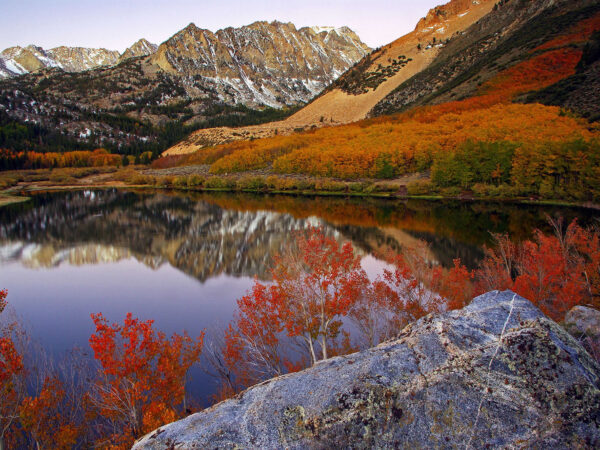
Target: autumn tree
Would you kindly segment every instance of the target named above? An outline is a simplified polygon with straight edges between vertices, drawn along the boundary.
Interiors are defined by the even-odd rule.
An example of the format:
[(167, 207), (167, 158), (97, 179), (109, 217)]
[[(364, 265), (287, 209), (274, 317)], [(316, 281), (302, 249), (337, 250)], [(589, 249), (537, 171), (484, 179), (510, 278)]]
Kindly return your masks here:
[(273, 283), (266, 284), (256, 281), (251, 291), (238, 301), (238, 311), (234, 320), (226, 330), (223, 342), (210, 351), (213, 370), (223, 381), (221, 397), (229, 395), (244, 387), (287, 372), (299, 370), (334, 355), (350, 350), (349, 335), (342, 330), (342, 318), (348, 314), (354, 302), (359, 298), (363, 286), (368, 280), (350, 243), (340, 245), (334, 238), (325, 236), (322, 229), (311, 228), (297, 238), (282, 254), (275, 258), (275, 266), (272, 271)]
[(225, 332), (225, 361), (235, 376), (238, 386), (248, 386), (261, 380), (280, 375), (285, 372), (284, 345), (281, 339), (281, 334), (284, 330), (284, 322), (282, 317), (283, 301), (282, 291), (275, 285), (268, 286), (256, 281), (250, 293), (238, 300), (238, 311), (233, 322)]
[(3, 312), (7, 305), (7, 300), (6, 302), (7, 295), (7, 291), (5, 290), (0, 290), (0, 314)]
[(561, 320), (572, 307), (579, 304), (589, 303), (597, 305), (600, 292), (600, 234), (598, 230), (582, 228), (575, 220), (565, 227), (561, 219), (549, 220), (554, 232), (548, 235), (537, 229), (532, 239), (517, 243), (512, 242), (507, 235), (494, 235), (495, 241), (494, 248), (485, 248), (486, 256), (477, 273), (478, 290), (482, 292), (495, 289), (511, 289), (534, 303), (546, 314), (555, 320)]
[(153, 321), (140, 321), (128, 313), (123, 324), (111, 324), (100, 314), (93, 314), (92, 318), (97, 330), (90, 338), (90, 344), (101, 366), (100, 381), (95, 384), (92, 395), (92, 402), (100, 414), (114, 425), (108, 441), (121, 446), (127, 446), (145, 433), (165, 423), (175, 420), (183, 415), (187, 407), (185, 391), (186, 379), (190, 367), (199, 361), (202, 349), (204, 333), (194, 340), (186, 332), (182, 335), (174, 334), (169, 340), (164, 333), (153, 329)]
[(408, 324), (429, 313), (461, 308), (465, 306), (472, 296), (472, 281), (474, 274), (461, 264), (459, 259), (454, 260), (454, 265), (448, 269), (432, 262), (430, 247), (423, 241), (419, 241), (415, 244), (405, 246), (400, 253), (386, 258), (392, 267), (386, 270), (370, 283), (365, 284), (359, 300), (355, 302), (350, 312), (350, 317), (356, 325), (368, 347), (376, 345), (382, 341), (392, 337)]
[[(36, 397), (26, 397), (22, 402), (19, 409), (20, 424), (24, 432), (30, 436), (32, 446), (38, 449), (62, 449), (67, 450), (74, 447), (82, 431), (82, 426), (69, 421), (64, 415), (60, 414), (60, 406), (66, 401), (67, 397), (63, 383), (57, 378), (47, 378), (44, 382), (41, 392)], [(78, 398), (77, 401), (85, 402), (85, 398)]]
[[(18, 408), (24, 392), (24, 376), (25, 372), (22, 355), (18, 351), (12, 338), (13, 330), (13, 325), (3, 325), (0, 321), (0, 450), (5, 450), (7, 443), (7, 438), (10, 432), (14, 430), (19, 417), (19, 412)], [(7, 305), (7, 292), (4, 290), (0, 290), (0, 314), (4, 311)]]
[(290, 248), (276, 259), (276, 264), (273, 273), (274, 282), (279, 296), (279, 316), (283, 321), (286, 332), (291, 337), (300, 337), (304, 342), (308, 350), (311, 364), (329, 357), (328, 345), (339, 336), (342, 324), (342, 317), (346, 316), (360, 293), (362, 285), (368, 280), (360, 264), (360, 257), (355, 254), (351, 243), (347, 242), (341, 245), (333, 238), (325, 235), (322, 229), (311, 228), (305, 235), (300, 235), (297, 241), (297, 250)]

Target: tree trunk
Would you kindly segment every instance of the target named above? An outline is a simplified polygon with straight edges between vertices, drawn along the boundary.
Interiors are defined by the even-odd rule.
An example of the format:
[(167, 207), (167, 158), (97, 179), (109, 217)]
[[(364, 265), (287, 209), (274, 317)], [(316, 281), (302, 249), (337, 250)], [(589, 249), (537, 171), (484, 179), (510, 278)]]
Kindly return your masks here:
[(312, 338), (308, 338), (306, 339), (308, 343), (311, 356), (311, 366), (315, 364), (316, 362), (316, 357), (313, 345)]
[(0, 450), (5, 450), (4, 441), (4, 437), (2, 436), (0, 436)]
[(329, 359), (328, 358), (326, 342), (326, 338), (324, 335), (322, 338), (322, 354), (323, 360)]

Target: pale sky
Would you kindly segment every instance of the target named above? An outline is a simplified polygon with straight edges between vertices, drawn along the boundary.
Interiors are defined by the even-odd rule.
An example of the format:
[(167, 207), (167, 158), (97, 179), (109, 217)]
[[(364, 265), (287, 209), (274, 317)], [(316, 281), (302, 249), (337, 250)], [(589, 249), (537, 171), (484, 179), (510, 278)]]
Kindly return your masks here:
[(231, 26), (236, 27), (249, 24), (258, 20), (293, 22), (298, 28), (311, 25), (328, 26), (350, 26), (370, 47), (376, 47), (390, 42), (412, 30), (420, 18), (426, 15), (429, 9), (447, 0), (198, 0), (0, 0), (0, 50), (11, 46), (35, 44), (47, 49), (62, 45), (88, 47), (100, 47), (122, 51), (143, 36), (153, 43), (159, 44), (193, 21), (198, 27), (214, 31)]

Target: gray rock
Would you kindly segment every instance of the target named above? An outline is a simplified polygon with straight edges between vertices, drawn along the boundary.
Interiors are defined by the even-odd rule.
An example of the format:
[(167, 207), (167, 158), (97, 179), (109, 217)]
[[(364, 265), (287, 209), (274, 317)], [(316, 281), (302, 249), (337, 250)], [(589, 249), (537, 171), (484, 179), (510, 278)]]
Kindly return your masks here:
[(564, 323), (565, 328), (574, 336), (578, 338), (585, 336), (594, 339), (600, 339), (600, 311), (592, 308), (581, 306), (575, 306), (566, 315)]
[(495, 291), (476, 298), (465, 309), (425, 317), (405, 328), (397, 339), (360, 353), (330, 359), (302, 372), (283, 376), (250, 388), (236, 397), (150, 433), (135, 444), (134, 449), (251, 448), (452, 448), (516, 447), (587, 448), (600, 446), (600, 368), (578, 342), (559, 326), (547, 318), (528, 301), (512, 293)]

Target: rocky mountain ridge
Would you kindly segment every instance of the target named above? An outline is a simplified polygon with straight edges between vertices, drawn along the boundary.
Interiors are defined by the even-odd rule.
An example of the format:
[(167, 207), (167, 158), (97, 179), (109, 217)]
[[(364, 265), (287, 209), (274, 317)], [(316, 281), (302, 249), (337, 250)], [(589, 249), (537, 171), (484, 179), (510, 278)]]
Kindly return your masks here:
[(58, 68), (68, 72), (80, 72), (104, 66), (112, 66), (129, 58), (149, 55), (155, 52), (158, 47), (145, 39), (141, 39), (121, 53), (103, 48), (89, 48), (61, 46), (47, 50), (34, 45), (23, 47), (16, 46), (8, 48), (0, 53), (0, 78), (12, 77), (51, 68)]
[[(0, 126), (16, 122), (27, 128), (22, 137), (15, 137), (9, 142), (0, 140), (0, 146), (15, 150), (57, 151), (103, 147), (123, 153), (158, 152), (164, 150), (195, 129), (228, 125), (250, 125), (287, 117), (298, 106), (308, 101), (371, 50), (349, 28), (313, 27), (297, 29), (293, 24), (257, 22), (245, 27), (224, 29), (215, 33), (190, 25), (165, 42), (153, 53), (154, 47), (146, 41), (137, 42), (126, 54), (106, 56), (114, 65), (104, 65), (85, 71), (66, 71), (43, 49), (14, 50), (14, 55), (19, 54), (20, 68), (31, 70), (20, 76), (0, 79)], [(5, 60), (0, 67), (8, 70), (15, 69)], [(141, 55), (136, 58), (125, 58), (130, 55)]]
[(371, 51), (352, 30), (346, 27), (337, 28), (307, 27), (297, 29), (292, 23), (268, 22), (262, 21), (238, 28), (227, 28), (214, 33), (191, 24), (161, 45), (149, 61), (168, 73), (190, 77), (211, 83), (225, 101), (276, 107), (308, 101), (359, 60)]

